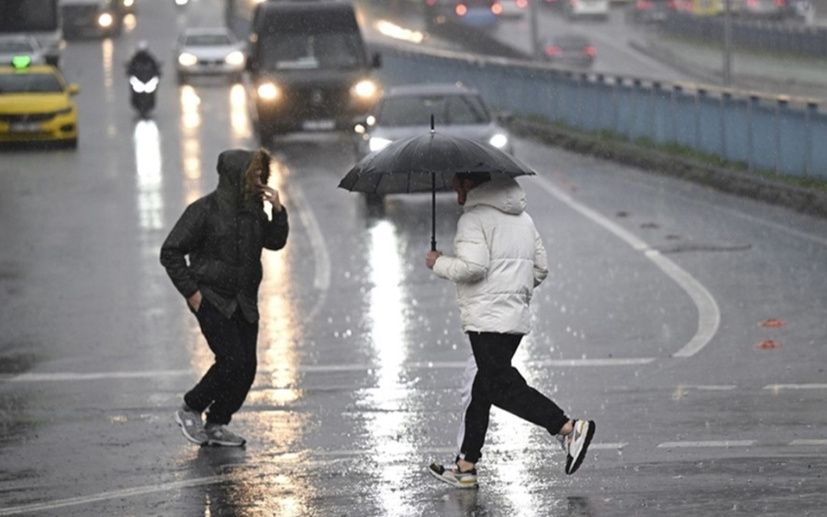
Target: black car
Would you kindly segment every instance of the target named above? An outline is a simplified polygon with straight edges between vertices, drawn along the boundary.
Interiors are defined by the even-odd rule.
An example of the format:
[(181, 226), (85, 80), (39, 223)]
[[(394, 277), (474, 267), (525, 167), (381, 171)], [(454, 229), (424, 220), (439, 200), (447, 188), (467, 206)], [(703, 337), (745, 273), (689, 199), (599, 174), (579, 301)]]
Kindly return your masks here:
[(549, 62), (566, 67), (584, 68), (588, 68), (592, 66), (596, 55), (596, 50), (587, 37), (579, 34), (564, 34), (555, 36), (544, 46), (544, 57)]
[(262, 144), (266, 144), (275, 135), (298, 131), (325, 131), (348, 129), (355, 116), (366, 113), (374, 105), (380, 89), (372, 76), (372, 69), (380, 66), (379, 55), (369, 58), (351, 3), (324, 0), (316, 1), (283, 1), (258, 3), (253, 16), (247, 64), (255, 125)]

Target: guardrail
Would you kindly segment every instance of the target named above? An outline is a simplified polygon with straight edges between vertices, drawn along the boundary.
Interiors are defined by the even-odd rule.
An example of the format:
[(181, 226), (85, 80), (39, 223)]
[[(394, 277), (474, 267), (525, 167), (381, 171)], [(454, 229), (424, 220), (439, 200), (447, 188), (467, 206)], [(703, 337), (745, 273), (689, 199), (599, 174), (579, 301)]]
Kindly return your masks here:
[(487, 58), (443, 51), (405, 50), (391, 46), (373, 44), (383, 55), (382, 78), (386, 85), (432, 82), (462, 82), (479, 90), (492, 107), (524, 117), (539, 117), (585, 131), (610, 131), (634, 141), (645, 141), (657, 144), (673, 144), (735, 162), (743, 162), (749, 171), (764, 170), (795, 177), (827, 180), (827, 117), (817, 102), (804, 99), (768, 96), (691, 84), (668, 83), (652, 80), (563, 71), (544, 64), (498, 58)]

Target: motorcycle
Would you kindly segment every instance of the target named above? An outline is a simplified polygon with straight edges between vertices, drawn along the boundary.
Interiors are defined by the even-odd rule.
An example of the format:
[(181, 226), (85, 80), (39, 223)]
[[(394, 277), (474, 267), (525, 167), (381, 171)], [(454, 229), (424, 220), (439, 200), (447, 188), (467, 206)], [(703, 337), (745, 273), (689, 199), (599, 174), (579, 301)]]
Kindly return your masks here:
[(160, 80), (160, 76), (156, 75), (146, 78), (141, 78), (136, 75), (131, 75), (129, 80), (131, 91), (131, 103), (134, 109), (136, 109), (142, 118), (147, 118), (149, 114), (155, 107), (155, 93)]
[(156, 92), (160, 81), (161, 69), (161, 64), (146, 54), (137, 59), (134, 57), (127, 65), (127, 73), (129, 80), (131, 95), (130, 95), (132, 107), (137, 110), (142, 118), (147, 118), (150, 112), (154, 109)]

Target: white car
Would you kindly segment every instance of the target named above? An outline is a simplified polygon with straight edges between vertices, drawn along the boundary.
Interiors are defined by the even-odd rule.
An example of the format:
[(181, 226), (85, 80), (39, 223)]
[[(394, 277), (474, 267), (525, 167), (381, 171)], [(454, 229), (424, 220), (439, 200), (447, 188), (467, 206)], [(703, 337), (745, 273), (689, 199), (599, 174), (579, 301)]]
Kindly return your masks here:
[(567, 19), (584, 18), (598, 18), (604, 20), (608, 20), (610, 12), (610, 5), (609, 0), (562, 0)]
[(355, 124), (356, 149), (359, 158), (381, 150), (393, 141), (426, 133), (430, 128), (430, 116), (434, 117), (435, 129), (445, 135), (462, 137), (490, 144), (513, 155), (513, 142), (509, 133), (489, 111), (481, 96), (476, 90), (454, 84), (424, 84), (393, 87), (380, 98), (372, 114)]
[(29, 64), (57, 64), (48, 59), (47, 50), (42, 47), (35, 38), (29, 35), (8, 35), (4, 36), (0, 36), (0, 66), (11, 65), (13, 60), (24, 58), (29, 58)]
[(230, 31), (223, 27), (209, 27), (207, 28), (189, 28), (184, 30), (178, 38), (175, 50), (175, 61), (178, 82), (182, 84), (187, 82), (190, 77), (198, 75), (220, 75), (229, 76), (235, 82), (241, 81), (246, 59), (243, 49), (243, 43), (238, 41)]

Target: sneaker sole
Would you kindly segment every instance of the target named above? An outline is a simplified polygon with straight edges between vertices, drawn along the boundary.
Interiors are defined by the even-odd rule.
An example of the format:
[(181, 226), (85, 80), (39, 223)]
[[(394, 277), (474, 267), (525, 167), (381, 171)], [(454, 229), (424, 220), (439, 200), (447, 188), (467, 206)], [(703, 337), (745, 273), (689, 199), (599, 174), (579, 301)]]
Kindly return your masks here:
[(245, 440), (239, 443), (237, 442), (224, 442), (216, 440), (209, 439), (205, 445), (215, 447), (244, 447), (247, 441)]
[(209, 442), (205, 440), (204, 441), (198, 440), (190, 435), (186, 432), (186, 428), (184, 424), (181, 420), (177, 412), (173, 414), (176, 422), (179, 426), (183, 435), (184, 435), (187, 440), (197, 445), (204, 446)]
[(571, 466), (566, 473), (569, 475), (574, 474), (578, 470), (582, 463), (586, 455), (589, 446), (595, 433), (596, 427), (595, 422), (589, 422), (589, 429), (587, 432), (583, 445), (577, 458), (575, 458)]
[(478, 488), (478, 482), (468, 483), (461, 483), (448, 478), (443, 477), (439, 474), (430, 468), (428, 468), (428, 472), (434, 477), (439, 480), (451, 486), (462, 489), (474, 489)]

